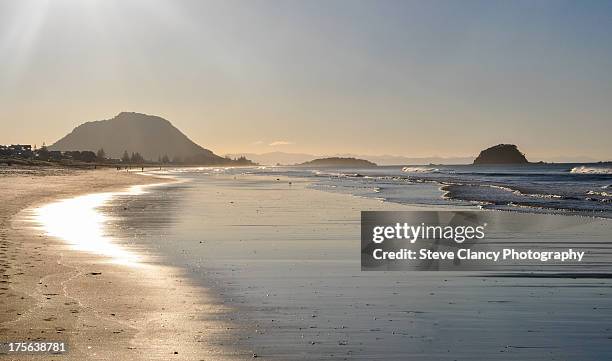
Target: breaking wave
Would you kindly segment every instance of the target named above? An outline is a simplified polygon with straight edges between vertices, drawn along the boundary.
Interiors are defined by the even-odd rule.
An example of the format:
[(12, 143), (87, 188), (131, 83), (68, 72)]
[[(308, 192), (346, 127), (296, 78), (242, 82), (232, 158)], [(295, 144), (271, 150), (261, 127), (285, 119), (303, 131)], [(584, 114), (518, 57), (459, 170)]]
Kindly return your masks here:
[(612, 174), (612, 168), (600, 167), (596, 167), (578, 166), (578, 167), (571, 168), (570, 173), (581, 174)]
[(612, 193), (607, 192), (603, 191), (588, 191), (587, 194), (591, 195), (595, 195), (603, 197), (612, 197)]
[(437, 173), (441, 171), (437, 168), (421, 167), (403, 167), (401, 172), (410, 173)]

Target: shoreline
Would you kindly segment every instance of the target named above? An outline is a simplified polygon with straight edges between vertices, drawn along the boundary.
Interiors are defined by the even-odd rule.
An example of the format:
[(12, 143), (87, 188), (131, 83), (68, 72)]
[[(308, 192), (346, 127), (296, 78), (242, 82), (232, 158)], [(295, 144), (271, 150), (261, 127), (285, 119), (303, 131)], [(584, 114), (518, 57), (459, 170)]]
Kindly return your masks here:
[[(112, 170), (61, 170), (60, 176), (55, 168), (52, 172), (26, 176), (18, 174), (0, 177), (0, 185), (7, 190), (0, 198), (4, 206), (0, 215), (0, 225), (2, 284), (0, 300), (4, 310), (0, 319), (0, 334), (3, 341), (61, 340), (68, 343), (68, 352), (60, 357), (67, 360), (96, 359), (161, 359), (199, 360), (204, 347), (206, 354), (231, 359), (236, 353), (221, 346), (231, 337), (225, 330), (229, 327), (223, 316), (226, 310), (209, 291), (187, 279), (181, 269), (145, 262), (142, 267), (135, 268), (110, 263), (99, 255), (72, 250), (64, 241), (45, 235), (43, 230), (33, 229), (26, 219), (34, 208), (61, 200), (97, 193), (122, 192), (128, 187), (158, 184), (166, 178)], [(16, 359), (30, 359), (32, 355), (17, 355)]]
[[(438, 324), (479, 337), (478, 329), (497, 326), (496, 318), (515, 312), (514, 305), (529, 305), (529, 314), (515, 313), (526, 325), (519, 328), (503, 328), (512, 342), (493, 339), (473, 344), (494, 360), (506, 344), (517, 345), (516, 353), (532, 343), (528, 329), (541, 329), (541, 336), (553, 336), (560, 332), (549, 328), (546, 301), (593, 322), (606, 316), (599, 303), (609, 292), (587, 299), (582, 298), (581, 287), (599, 287), (595, 279), (575, 288), (562, 279), (500, 278), (487, 282), (492, 276), (456, 277), (445, 272), (404, 274), (358, 271), (359, 260), (343, 256), (358, 238), (357, 215), (360, 210), (423, 210), (423, 206), (402, 204), (345, 193), (313, 189), (310, 180), (286, 176), (211, 174), (194, 187), (169, 186), (163, 191), (135, 197), (118, 197), (105, 212), (120, 216), (109, 225), (118, 232), (135, 236), (119, 240), (119, 246), (138, 246), (160, 256), (139, 269), (112, 264), (102, 256), (70, 250), (65, 242), (54, 240), (20, 224), (26, 216), (22, 211), (11, 218), (10, 229), (2, 228), (2, 234), (25, 242), (26, 251), (13, 259), (33, 275), (19, 275), (11, 285), (23, 288), (26, 298), (0, 296), (15, 301), (9, 311), (22, 313), (18, 321), (1, 322), (2, 339), (16, 340), (9, 331), (16, 327), (18, 336), (49, 340), (52, 336), (69, 342), (69, 352), (60, 359), (135, 359), (158, 360), (243, 359), (255, 356), (273, 359), (312, 359), (389, 353), (391, 359), (421, 355), (414, 350), (428, 350), (443, 359), (431, 342), (439, 336)], [(116, 171), (106, 171), (112, 179), (95, 187), (69, 187), (71, 176), (58, 176), (64, 198), (76, 196), (65, 188), (86, 194), (121, 190), (156, 178), (121, 172), (127, 179), (116, 179)], [(192, 233), (162, 237), (164, 224), (157, 221), (175, 218), (183, 226), (197, 224)], [(459, 345), (449, 345), (460, 357), (469, 356), (471, 351)], [(518, 220), (525, 217), (516, 212), (496, 212), (502, 217)], [(548, 298), (547, 289), (565, 297), (566, 303)], [(159, 204), (147, 211), (147, 220), (143, 223), (137, 219), (147, 205)], [(396, 301), (388, 305), (379, 296), (389, 293)], [(537, 215), (537, 220), (560, 219), (558, 215)], [(548, 344), (543, 349), (554, 352), (560, 345)], [(470, 319), (475, 310), (488, 317)], [(198, 211), (206, 204), (206, 217)], [(197, 258), (180, 258), (191, 253)], [(31, 310), (26, 315), (16, 308)], [(31, 329), (46, 332), (35, 335)], [(123, 186), (112, 188), (124, 180)]]
[[(191, 277), (216, 291), (236, 311), (230, 315), (245, 325), (239, 335), (238, 344), (266, 359), (370, 359), (382, 356), (388, 359), (470, 359), (475, 349), (487, 359), (505, 359), (510, 351), (515, 358), (530, 360), (542, 359), (546, 355), (560, 356), (566, 353), (573, 358), (592, 360), (597, 352), (608, 355), (605, 325), (601, 321), (609, 313), (602, 306), (609, 295), (608, 285), (597, 279), (585, 279), (577, 282), (561, 278), (494, 278), (485, 274), (437, 272), (361, 272), (357, 253), (359, 236), (359, 211), (364, 210), (396, 210), (425, 209), (349, 194), (311, 189), (307, 180), (282, 175), (266, 176), (239, 174), (204, 174), (200, 177), (196, 173), (183, 175), (194, 180), (173, 197), (181, 200), (149, 214), (152, 220), (175, 216), (180, 219), (180, 227), (171, 227), (166, 242), (172, 245), (159, 249), (168, 263), (189, 267)], [(609, 221), (594, 220), (587, 226), (578, 220), (558, 215), (539, 215), (481, 210), (525, 227), (525, 232), (532, 235), (545, 229), (549, 234), (545, 237), (539, 236), (531, 241), (557, 242), (571, 226), (570, 240), (585, 232), (603, 235)], [(586, 353), (549, 340), (567, 337), (570, 330), (578, 330), (577, 341), (592, 343), (592, 353)], [(139, 231), (163, 232), (154, 221), (140, 225)], [(138, 241), (152, 246), (157, 242), (146, 234)], [(507, 337), (493, 337), (486, 331), (494, 328)], [(466, 335), (462, 342), (454, 336), (449, 344), (441, 341), (453, 335)], [(140, 207), (159, 199), (153, 196), (141, 200)], [(529, 240), (508, 234), (509, 241)], [(585, 297), (585, 289), (599, 292)], [(539, 351), (529, 353), (536, 345)], [(549, 309), (560, 309), (551, 314)]]

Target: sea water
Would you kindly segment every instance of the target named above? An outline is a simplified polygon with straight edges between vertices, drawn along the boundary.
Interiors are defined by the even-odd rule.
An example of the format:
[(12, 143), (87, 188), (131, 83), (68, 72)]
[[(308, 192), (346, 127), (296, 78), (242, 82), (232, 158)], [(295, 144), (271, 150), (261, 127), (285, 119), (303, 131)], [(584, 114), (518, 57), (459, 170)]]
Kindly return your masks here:
[(311, 169), (284, 167), (269, 167), (250, 170), (251, 173), (276, 174), (285, 174), (312, 179), (316, 188), (328, 191), (343, 192), (406, 204), (445, 205), (464, 207), (476, 206), (482, 208), (525, 212), (574, 214), (612, 218), (612, 165), (603, 163), (585, 164), (544, 164), (536, 163), (523, 165), (446, 165), (424, 166), (387, 166), (372, 168), (355, 169), (345, 168), (339, 169), (327, 168)]

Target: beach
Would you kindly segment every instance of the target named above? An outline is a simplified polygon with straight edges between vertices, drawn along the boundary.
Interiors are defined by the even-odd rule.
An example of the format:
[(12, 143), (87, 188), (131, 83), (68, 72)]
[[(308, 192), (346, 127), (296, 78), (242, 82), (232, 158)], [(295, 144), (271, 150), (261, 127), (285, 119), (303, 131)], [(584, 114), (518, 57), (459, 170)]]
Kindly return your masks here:
[[(505, 359), (541, 360), (566, 359), (598, 360), (612, 356), (609, 301), (612, 291), (611, 280), (595, 276), (579, 279), (570, 274), (553, 277), (501, 277), (495, 274), (438, 272), (362, 272), (360, 267), (359, 230), (361, 210), (449, 210), (447, 206), (397, 204), (370, 197), (320, 190), (309, 179), (285, 175), (257, 175), (241, 169), (193, 168), (149, 173), (152, 177), (113, 171), (87, 172), (44, 177), (3, 179), (5, 186), (16, 190), (12, 199), (5, 195), (4, 203), (12, 205), (13, 213), (3, 220), (3, 249), (9, 267), (2, 296), (8, 307), (3, 315), (2, 334), (4, 339), (60, 339), (69, 341), (70, 351), (57, 359), (249, 359), (255, 357), (276, 360), (364, 359), (471, 360), (476, 355), (488, 360)], [(37, 204), (58, 204), (58, 197), (71, 199), (80, 194), (114, 191), (113, 196), (97, 208), (97, 213), (107, 216), (99, 242), (108, 240), (121, 251), (76, 250), (68, 235), (64, 240), (44, 236), (30, 221)], [(500, 240), (518, 242), (574, 242), (588, 235), (590, 251), (608, 255), (610, 220), (495, 211), (497, 216), (526, 230), (521, 235), (505, 234)], [(121, 252), (138, 255), (137, 266), (113, 263), (125, 259)], [(159, 183), (145, 192), (125, 191), (131, 185)], [(17, 195), (39, 188), (28, 203)], [(79, 204), (59, 202), (67, 213)]]
[[(173, 358), (183, 360), (200, 360), (203, 348), (209, 357), (226, 353), (221, 347), (228, 326), (217, 318), (225, 311), (203, 288), (192, 285), (178, 269), (151, 264), (140, 267), (129, 267), (108, 262), (103, 256), (69, 249), (62, 240), (46, 236), (43, 231), (34, 229), (22, 211), (51, 202), (90, 193), (120, 191), (137, 184), (149, 184), (169, 181), (130, 172), (111, 170), (79, 170), (56, 168), (31, 168), (5, 172), (0, 178), (1, 189), (0, 226), (1, 248), (0, 259), (2, 271), (0, 335), (3, 341), (65, 341), (68, 346), (68, 352), (50, 359), (75, 360), (91, 359), (100, 360), (165, 360)], [(41, 355), (11, 355), (11, 359), (39, 359)]]

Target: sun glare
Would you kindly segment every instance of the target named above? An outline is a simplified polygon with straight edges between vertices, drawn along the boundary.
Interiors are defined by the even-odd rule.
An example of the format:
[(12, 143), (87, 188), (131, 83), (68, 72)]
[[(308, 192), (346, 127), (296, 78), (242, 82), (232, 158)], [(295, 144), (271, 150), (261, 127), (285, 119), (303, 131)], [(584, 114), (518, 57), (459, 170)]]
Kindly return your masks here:
[[(136, 266), (142, 258), (119, 245), (115, 239), (106, 233), (105, 228), (110, 219), (98, 209), (118, 193), (98, 193), (73, 198), (52, 203), (41, 207), (34, 210), (34, 219), (47, 235), (58, 238), (66, 242), (71, 249), (103, 256), (110, 258), (113, 263)], [(142, 187), (133, 187), (127, 193), (131, 195), (143, 193)]]

